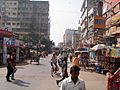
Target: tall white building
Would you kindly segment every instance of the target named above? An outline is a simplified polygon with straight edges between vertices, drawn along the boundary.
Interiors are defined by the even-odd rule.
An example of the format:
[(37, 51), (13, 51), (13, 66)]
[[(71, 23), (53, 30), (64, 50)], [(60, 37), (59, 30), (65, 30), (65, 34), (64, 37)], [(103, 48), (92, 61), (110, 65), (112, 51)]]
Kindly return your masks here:
[(64, 44), (66, 47), (75, 48), (76, 41), (78, 40), (78, 30), (70, 29), (66, 29), (64, 37)]

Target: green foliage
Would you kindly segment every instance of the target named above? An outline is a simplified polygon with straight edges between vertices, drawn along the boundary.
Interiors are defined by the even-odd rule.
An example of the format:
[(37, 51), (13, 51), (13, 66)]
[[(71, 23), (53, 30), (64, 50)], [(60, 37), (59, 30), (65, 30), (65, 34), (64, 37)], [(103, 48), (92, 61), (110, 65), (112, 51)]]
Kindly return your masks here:
[(28, 34), (23, 37), (23, 41), (26, 42), (31, 42), (35, 45), (40, 44), (45, 45), (44, 50), (48, 51), (48, 49), (49, 51), (54, 44), (53, 41), (51, 41), (43, 36), (44, 35), (40, 35), (37, 33), (31, 33), (29, 34)]

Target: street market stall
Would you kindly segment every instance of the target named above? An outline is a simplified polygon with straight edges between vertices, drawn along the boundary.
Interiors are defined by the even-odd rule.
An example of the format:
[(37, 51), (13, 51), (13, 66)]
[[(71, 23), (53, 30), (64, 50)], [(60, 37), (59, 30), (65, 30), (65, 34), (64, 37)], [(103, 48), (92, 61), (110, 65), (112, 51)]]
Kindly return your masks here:
[(107, 46), (103, 44), (99, 44), (97, 45), (90, 49), (95, 52), (96, 58), (96, 60), (95, 60), (97, 64), (95, 65), (97, 65), (96, 72), (106, 74), (106, 72), (107, 72), (109, 67), (113, 67), (117, 68), (120, 67), (120, 48), (112, 48), (109, 46)]

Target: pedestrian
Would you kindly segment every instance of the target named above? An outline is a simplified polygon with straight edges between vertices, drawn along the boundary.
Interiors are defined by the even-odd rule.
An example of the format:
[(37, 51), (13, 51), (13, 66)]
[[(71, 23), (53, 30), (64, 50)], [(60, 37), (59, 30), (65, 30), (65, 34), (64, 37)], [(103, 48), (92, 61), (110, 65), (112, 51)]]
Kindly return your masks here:
[(80, 69), (78, 66), (73, 66), (70, 68), (70, 72), (71, 76), (63, 80), (62, 84), (61, 85), (60, 90), (86, 90), (85, 83), (82, 79), (78, 78)]
[(58, 63), (61, 68), (62, 66), (62, 56), (61, 58), (62, 53), (59, 53), (58, 57), (57, 55), (58, 61)]
[(85, 72), (87, 69), (88, 64), (89, 60), (89, 54), (85, 52), (84, 54), (84, 52), (80, 54), (82, 55), (80, 57), (81, 67), (82, 65)]
[[(67, 54), (67, 51), (64, 50), (64, 51), (62, 51), (62, 55), (61, 55), (62, 62), (63, 64), (62, 64), (62, 74), (66, 72), (67, 73), (67, 61), (68, 61), (68, 54)], [(63, 70), (63, 69), (65, 69)], [(64, 70), (66, 70), (64, 71)]]
[(13, 73), (14, 67), (12, 63), (12, 61), (11, 54), (12, 56), (11, 52), (7, 57), (7, 71), (6, 80), (9, 82), (11, 82), (10, 77), (11, 74)]
[[(114, 67), (109, 67), (109, 72), (106, 73), (107, 81), (107, 85), (106, 83), (107, 87), (107, 90), (120, 90), (115, 88), (118, 88), (114, 86), (116, 86), (114, 83), (115, 77), (117, 77), (117, 74), (119, 70), (120, 72), (120, 67), (118, 70)], [(119, 78), (119, 75), (118, 76)]]
[(78, 58), (78, 53), (75, 53), (75, 56), (72, 61), (72, 66), (80, 66), (80, 58)]
[(62, 78), (58, 80), (56, 80), (57, 85), (66, 78), (68, 77), (67, 66), (67, 60), (65, 60), (64, 62), (63, 60), (62, 71)]
[(11, 57), (12, 61), (12, 63), (14, 70), (13, 68), (13, 73), (11, 75), (11, 79), (14, 80), (15, 80), (14, 75), (17, 70), (16, 65), (16, 56), (14, 52)]
[(70, 62), (72, 62), (73, 54), (71, 51), (69, 54), (69, 58)]

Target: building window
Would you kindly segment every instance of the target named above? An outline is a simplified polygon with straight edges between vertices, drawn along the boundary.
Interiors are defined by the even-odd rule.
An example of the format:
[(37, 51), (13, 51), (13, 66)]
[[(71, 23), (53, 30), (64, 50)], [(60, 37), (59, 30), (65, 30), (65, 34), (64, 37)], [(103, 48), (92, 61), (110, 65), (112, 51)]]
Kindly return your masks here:
[(5, 5), (5, 3), (2, 4)]
[(9, 15), (12, 13), (8, 12), (8, 16)]
[(17, 23), (17, 25), (20, 25), (20, 23)]
[(16, 25), (16, 23), (12, 23), (12, 25)]
[(17, 8), (13, 8), (13, 10), (17, 10)]
[(8, 3), (11, 5), (12, 5), (12, 3)]
[(14, 3), (15, 6), (17, 3)]
[(20, 15), (20, 12), (17, 14)]
[(5, 25), (5, 23), (2, 23), (2, 25)]
[(13, 15), (16, 15), (15, 11), (14, 13), (13, 11)]
[(7, 25), (11, 25), (11, 23), (7, 23)]

